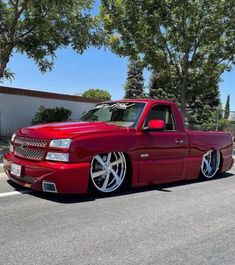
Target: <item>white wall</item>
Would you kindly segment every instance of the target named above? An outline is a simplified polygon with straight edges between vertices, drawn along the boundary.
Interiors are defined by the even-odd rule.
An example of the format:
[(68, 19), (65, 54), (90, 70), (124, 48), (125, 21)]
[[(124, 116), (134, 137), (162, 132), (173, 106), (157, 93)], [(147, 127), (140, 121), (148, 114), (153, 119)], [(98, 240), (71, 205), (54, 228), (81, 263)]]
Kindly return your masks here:
[(38, 110), (41, 105), (45, 106), (47, 108), (62, 107), (70, 109), (72, 112), (71, 119), (74, 120), (78, 119), (83, 113), (93, 107), (96, 103), (91, 103), (71, 101), (66, 100), (50, 99), (35, 97), (24, 96), (18, 95), (12, 95), (0, 93), (0, 135), (5, 136), (10, 136), (19, 128), (31, 125), (32, 118)]
[(229, 118), (228, 119), (232, 121), (235, 121), (235, 112), (230, 112)]

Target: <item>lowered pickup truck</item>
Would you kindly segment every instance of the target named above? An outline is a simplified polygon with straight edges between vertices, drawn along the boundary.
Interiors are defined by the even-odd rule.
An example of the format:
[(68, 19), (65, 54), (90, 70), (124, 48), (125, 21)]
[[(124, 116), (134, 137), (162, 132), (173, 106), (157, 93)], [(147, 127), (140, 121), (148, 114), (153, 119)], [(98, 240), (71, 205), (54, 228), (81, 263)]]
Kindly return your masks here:
[(184, 180), (189, 180), (200, 178), (211, 179), (220, 173), (229, 170), (234, 163), (232, 154), (233, 146), (231, 134), (222, 132), (202, 132), (186, 131), (179, 109), (173, 102), (156, 100), (123, 100), (100, 103), (81, 117), (79, 122), (52, 123), (19, 129), (12, 137), (9, 153), (4, 155), (4, 169), (9, 178), (14, 182), (22, 186), (40, 191), (64, 193), (86, 193), (90, 187), (102, 193), (112, 193), (128, 182), (133, 187)]

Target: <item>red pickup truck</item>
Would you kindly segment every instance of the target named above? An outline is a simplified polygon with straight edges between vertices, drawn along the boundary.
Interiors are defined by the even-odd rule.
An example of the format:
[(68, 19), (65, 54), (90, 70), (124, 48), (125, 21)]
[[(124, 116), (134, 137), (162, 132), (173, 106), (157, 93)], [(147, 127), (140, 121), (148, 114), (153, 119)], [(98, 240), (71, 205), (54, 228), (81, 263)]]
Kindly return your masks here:
[(180, 112), (176, 104), (170, 101), (150, 100), (125, 100), (100, 103), (81, 117), (79, 122), (50, 123), (20, 129), (12, 136), (10, 150), (4, 157), (4, 169), (9, 178), (17, 184), (40, 191), (64, 193), (86, 193), (90, 187), (102, 193), (112, 193), (128, 182), (134, 187), (152, 184), (172, 182), (180, 180), (203, 178), (210, 179), (222, 172), (229, 170), (234, 163), (232, 154), (233, 150), (232, 136), (228, 133), (220, 132), (202, 132), (186, 131)]

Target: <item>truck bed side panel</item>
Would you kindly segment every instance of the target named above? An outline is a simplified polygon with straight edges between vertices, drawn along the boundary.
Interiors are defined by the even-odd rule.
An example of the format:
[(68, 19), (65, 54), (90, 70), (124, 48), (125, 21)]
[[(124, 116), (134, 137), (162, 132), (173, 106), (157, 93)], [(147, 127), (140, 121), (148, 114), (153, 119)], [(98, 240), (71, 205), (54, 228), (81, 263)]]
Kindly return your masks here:
[(232, 157), (233, 147), (232, 138), (230, 133), (220, 132), (208, 132), (192, 131), (188, 131), (190, 151), (189, 158), (190, 160), (196, 159), (201, 165), (202, 158), (205, 153), (209, 150), (218, 150), (221, 152), (222, 158), (222, 164), (221, 171), (224, 172), (230, 169), (232, 164), (233, 159)]

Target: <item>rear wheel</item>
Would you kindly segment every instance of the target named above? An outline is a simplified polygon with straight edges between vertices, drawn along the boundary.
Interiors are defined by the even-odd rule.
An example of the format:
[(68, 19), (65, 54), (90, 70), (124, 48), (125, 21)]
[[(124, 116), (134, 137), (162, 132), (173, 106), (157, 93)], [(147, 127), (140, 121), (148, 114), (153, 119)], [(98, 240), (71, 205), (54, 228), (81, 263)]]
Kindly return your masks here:
[(217, 150), (210, 150), (205, 154), (204, 155), (202, 160), (201, 169), (202, 177), (205, 179), (210, 179), (214, 177), (219, 170), (220, 164), (220, 152)]
[(111, 193), (115, 191), (121, 187), (126, 177), (126, 167), (127, 169), (126, 163), (126, 159), (123, 153), (121, 152), (111, 152), (107, 153), (94, 156), (91, 162), (90, 174), (91, 178), (91, 182), (94, 188), (98, 191), (102, 193)]

